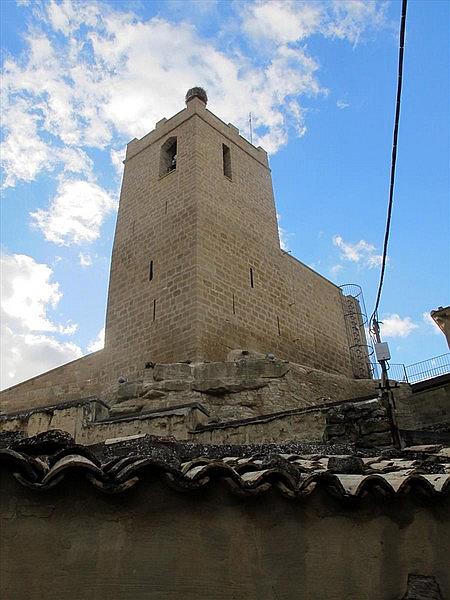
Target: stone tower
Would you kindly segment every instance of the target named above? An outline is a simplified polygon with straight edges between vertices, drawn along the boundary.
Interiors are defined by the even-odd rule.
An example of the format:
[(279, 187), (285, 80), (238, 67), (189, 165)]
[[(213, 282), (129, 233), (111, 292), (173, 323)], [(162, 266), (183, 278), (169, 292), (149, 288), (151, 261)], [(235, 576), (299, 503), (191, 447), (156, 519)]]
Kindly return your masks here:
[(126, 373), (141, 368), (144, 362), (174, 362), (188, 360), (224, 360), (231, 349), (242, 348), (277, 353), (296, 362), (306, 362), (325, 369), (349, 371), (348, 346), (343, 320), (340, 292), (335, 286), (282, 252), (280, 248), (270, 172), (266, 152), (249, 144), (233, 126), (225, 124), (206, 109), (206, 95), (195, 88), (187, 93), (187, 108), (169, 120), (161, 120), (153, 132), (128, 144), (119, 212), (113, 251), (106, 326), (106, 346), (111, 354), (113, 371)]
[(106, 322), (105, 349), (11, 388), (25, 395), (39, 389), (40, 397), (48, 400), (92, 394), (106, 397), (121, 375), (133, 378), (142, 373), (146, 362), (216, 361), (225, 360), (230, 350), (239, 348), (274, 354), (290, 361), (354, 377), (349, 348), (353, 344), (346, 331), (341, 291), (338, 287), (280, 249), (270, 170), (266, 152), (241, 137), (237, 128), (220, 120), (206, 108), (206, 93), (200, 88), (194, 88), (186, 95), (186, 108), (168, 120), (163, 118), (149, 134), (128, 144), (112, 258)]

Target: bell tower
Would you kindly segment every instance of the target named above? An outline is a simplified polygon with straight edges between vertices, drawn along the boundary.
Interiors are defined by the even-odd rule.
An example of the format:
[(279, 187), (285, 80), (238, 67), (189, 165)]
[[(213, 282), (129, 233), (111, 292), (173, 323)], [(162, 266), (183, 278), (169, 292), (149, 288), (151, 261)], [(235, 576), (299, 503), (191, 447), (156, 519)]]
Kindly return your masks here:
[(340, 292), (333, 284), (283, 252), (280, 248), (271, 176), (266, 152), (241, 137), (237, 128), (223, 122), (207, 109), (207, 96), (203, 88), (193, 88), (186, 94), (186, 108), (168, 120), (162, 119), (149, 134), (128, 144), (112, 260), (106, 326), (105, 358), (109, 372), (133, 374), (142, 370), (146, 361), (167, 363), (185, 361), (224, 360), (232, 348), (247, 348), (264, 353), (273, 352), (286, 359), (327, 369), (348, 371), (350, 362)]
[(186, 95), (186, 108), (169, 120), (162, 119), (153, 131), (140, 140), (134, 140), (128, 144), (112, 258), (106, 325), (105, 347), (114, 372), (128, 372), (147, 360), (158, 362), (224, 358), (230, 348), (246, 341), (237, 337), (236, 314), (242, 314), (255, 302), (244, 297), (241, 287), (248, 292), (262, 285), (265, 271), (269, 271), (270, 255), (279, 248), (275, 209), (266, 152), (247, 143), (232, 125), (226, 125), (206, 109), (207, 97), (202, 88), (192, 88)]
[(186, 107), (169, 119), (162, 119), (149, 134), (128, 143), (112, 257), (104, 349), (36, 377), (2, 393), (2, 399), (14, 401), (19, 392), (24, 404), (95, 395), (107, 398), (116, 388), (119, 375), (134, 379), (142, 376), (146, 363), (170, 363), (188, 361), (224, 361), (232, 349), (245, 349), (272, 354), (295, 363), (350, 376), (361, 376), (353, 370), (350, 349), (356, 342), (348, 337), (344, 317), (343, 296), (339, 288), (280, 248), (271, 176), (266, 152), (243, 138), (235, 126), (225, 123), (207, 109), (207, 96), (203, 88), (193, 88), (186, 94)]

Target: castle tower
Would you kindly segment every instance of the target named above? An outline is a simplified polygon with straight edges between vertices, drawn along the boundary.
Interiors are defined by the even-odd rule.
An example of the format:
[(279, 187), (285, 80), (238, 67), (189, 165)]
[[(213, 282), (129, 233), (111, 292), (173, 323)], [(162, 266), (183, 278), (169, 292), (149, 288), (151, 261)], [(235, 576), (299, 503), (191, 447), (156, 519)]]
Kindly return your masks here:
[(160, 121), (153, 132), (128, 144), (112, 260), (106, 327), (106, 346), (112, 371), (130, 374), (143, 368), (144, 362), (173, 362), (189, 360), (224, 360), (232, 348), (247, 348), (265, 353), (273, 352), (291, 360), (349, 374), (351, 370), (339, 289), (280, 250), (271, 178), (266, 152), (246, 141), (235, 127), (222, 122), (206, 108), (206, 93), (199, 88), (188, 91), (185, 109), (170, 119)]
[(168, 120), (163, 118), (149, 134), (128, 144), (112, 258), (106, 322), (106, 336), (104, 349), (5, 390), (0, 397), (6, 406), (29, 406), (94, 395), (105, 398), (117, 388), (118, 377), (139, 378), (147, 362), (224, 361), (231, 350), (238, 348), (273, 354), (289, 361), (352, 377), (361, 377), (361, 368), (355, 370), (349, 349), (356, 341), (349, 338), (345, 323), (342, 292), (339, 288), (280, 248), (271, 176), (266, 152), (241, 137), (237, 128), (222, 121), (207, 109), (206, 93), (200, 88), (194, 88), (186, 95), (186, 108)]

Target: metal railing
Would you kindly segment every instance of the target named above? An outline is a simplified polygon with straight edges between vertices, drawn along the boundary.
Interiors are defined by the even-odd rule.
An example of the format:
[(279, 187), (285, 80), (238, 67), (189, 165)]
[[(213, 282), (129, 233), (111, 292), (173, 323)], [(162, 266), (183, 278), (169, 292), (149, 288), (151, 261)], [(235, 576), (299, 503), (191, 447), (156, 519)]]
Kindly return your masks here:
[[(450, 373), (450, 352), (427, 360), (408, 365), (388, 363), (388, 375), (389, 379), (404, 383), (414, 384), (415, 383)], [(372, 363), (373, 376), (378, 379), (381, 377), (380, 366), (376, 363)]]
[(423, 361), (406, 366), (405, 368), (407, 376), (407, 381), (410, 383), (414, 383), (450, 373), (450, 352), (442, 355)]

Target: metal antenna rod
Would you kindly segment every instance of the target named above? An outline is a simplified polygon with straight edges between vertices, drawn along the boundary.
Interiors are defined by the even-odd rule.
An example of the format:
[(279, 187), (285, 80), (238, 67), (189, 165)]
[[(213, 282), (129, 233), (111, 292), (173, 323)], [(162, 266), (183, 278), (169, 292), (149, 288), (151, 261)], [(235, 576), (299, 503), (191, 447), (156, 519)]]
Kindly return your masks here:
[(249, 116), (249, 121), (250, 139), (250, 143), (254, 144), (253, 143), (253, 139), (252, 122), (252, 114), (250, 111)]

